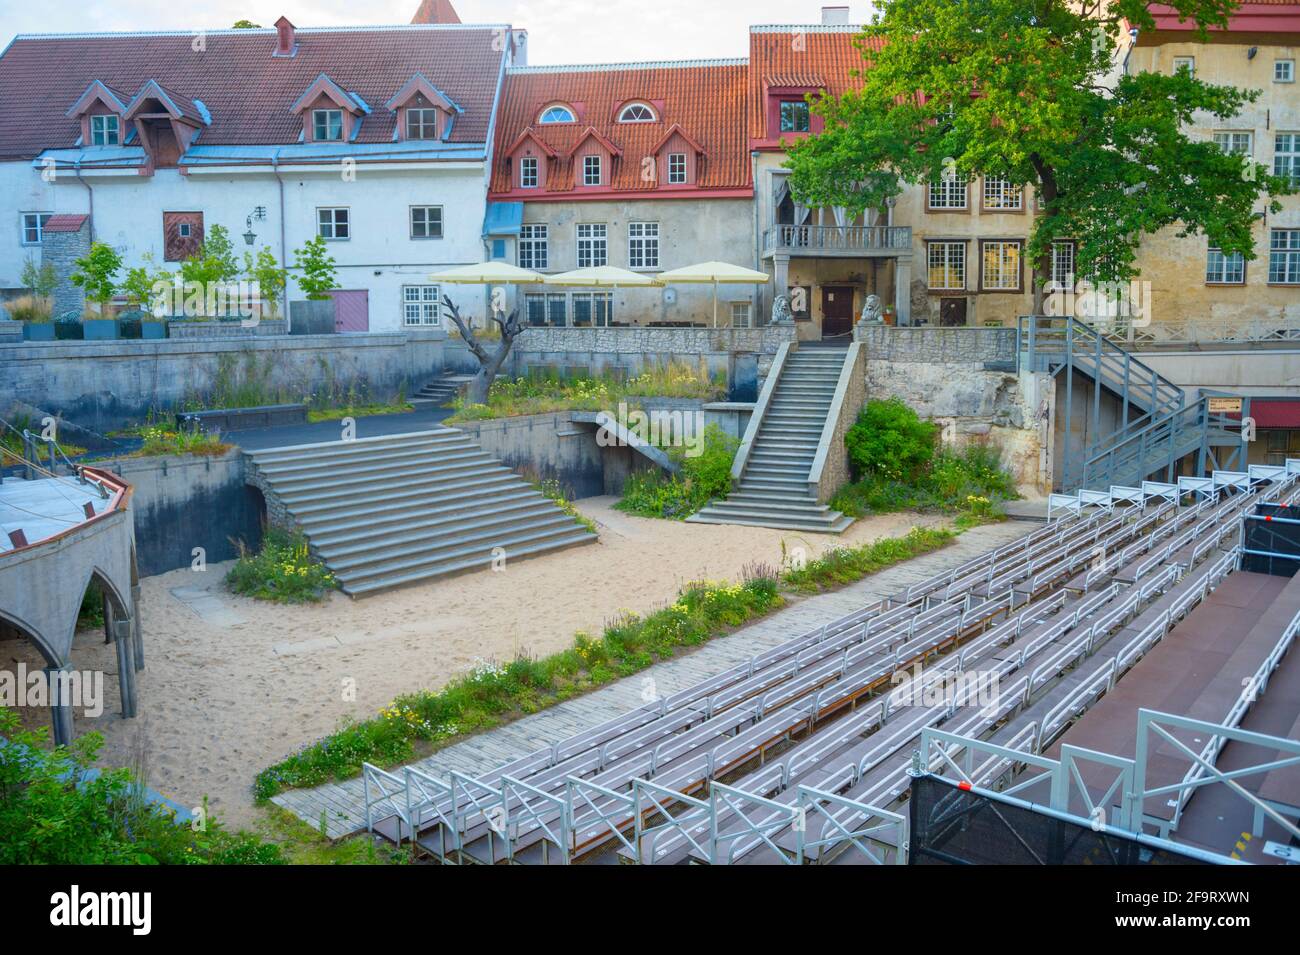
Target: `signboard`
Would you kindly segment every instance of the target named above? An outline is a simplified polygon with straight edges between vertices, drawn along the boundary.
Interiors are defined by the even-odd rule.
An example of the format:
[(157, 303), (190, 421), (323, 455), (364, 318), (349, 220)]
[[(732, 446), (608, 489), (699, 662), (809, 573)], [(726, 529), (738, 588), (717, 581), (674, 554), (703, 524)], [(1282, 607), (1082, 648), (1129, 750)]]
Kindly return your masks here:
[(1209, 397), (1208, 402), (1208, 411), (1212, 414), (1241, 413), (1243, 402), (1241, 397)]

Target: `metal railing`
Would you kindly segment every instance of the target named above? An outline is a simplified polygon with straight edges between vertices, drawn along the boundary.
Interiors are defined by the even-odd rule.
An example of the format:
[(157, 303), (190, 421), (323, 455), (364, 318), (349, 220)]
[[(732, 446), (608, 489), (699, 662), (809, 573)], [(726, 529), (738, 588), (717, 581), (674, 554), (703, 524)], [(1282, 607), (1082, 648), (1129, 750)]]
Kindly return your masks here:
[(796, 254), (815, 254), (821, 252), (843, 253), (893, 250), (910, 253), (912, 248), (911, 228), (898, 226), (830, 226), (781, 224), (764, 231), (764, 252), (786, 251)]
[(1117, 317), (1095, 325), (1109, 340), (1133, 349), (1148, 346), (1189, 346), (1240, 345), (1265, 343), (1300, 344), (1300, 317), (1279, 315), (1271, 318), (1229, 318), (1181, 317), (1135, 323), (1131, 317)]

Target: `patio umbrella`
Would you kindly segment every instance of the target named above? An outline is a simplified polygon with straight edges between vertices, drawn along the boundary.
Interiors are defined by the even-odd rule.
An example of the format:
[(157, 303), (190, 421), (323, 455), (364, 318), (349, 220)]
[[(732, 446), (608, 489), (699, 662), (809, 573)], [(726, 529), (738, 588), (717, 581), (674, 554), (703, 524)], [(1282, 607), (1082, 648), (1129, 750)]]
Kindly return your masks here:
[(442, 272), (430, 274), (429, 281), (441, 284), (478, 284), (494, 286), (516, 284), (528, 284), (539, 283), (545, 280), (545, 275), (499, 261), (492, 261), (451, 268)]
[(655, 276), (606, 265), (597, 267), (588, 267), (548, 276), (545, 280), (546, 284), (557, 286), (593, 288), (647, 287), (660, 284)]
[(659, 284), (713, 284), (713, 327), (717, 327), (718, 284), (748, 284), (753, 285), (764, 284), (770, 279), (768, 274), (741, 266), (718, 261), (710, 261), (661, 273), (658, 278)]

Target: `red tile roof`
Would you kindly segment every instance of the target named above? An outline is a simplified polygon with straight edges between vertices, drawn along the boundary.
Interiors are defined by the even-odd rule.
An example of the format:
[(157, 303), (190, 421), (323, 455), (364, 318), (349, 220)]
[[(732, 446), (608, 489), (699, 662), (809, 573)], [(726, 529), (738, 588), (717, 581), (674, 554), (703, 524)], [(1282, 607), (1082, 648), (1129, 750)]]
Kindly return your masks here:
[(422, 0), (410, 23), (414, 24), (457, 24), (462, 22), (459, 16), (449, 0)]
[[(517, 68), (508, 71), (499, 113), (491, 190), (497, 196), (512, 192), (506, 161), (512, 146), (528, 131), (554, 153), (542, 194), (563, 194), (573, 192), (572, 149), (592, 131), (622, 151), (622, 158), (615, 160), (609, 189), (616, 192), (646, 192), (656, 190), (656, 183), (642, 178), (642, 158), (651, 154), (673, 124), (679, 125), (686, 137), (702, 146), (706, 154), (700, 159), (696, 185), (705, 190), (744, 190), (750, 188), (750, 164), (744, 126), (747, 69), (743, 59), (590, 66)], [(543, 106), (563, 102), (577, 109), (578, 121), (572, 124), (536, 124)], [(657, 115), (655, 122), (618, 123), (619, 108), (633, 101), (649, 103)], [(536, 190), (515, 190), (513, 198), (540, 198)]]
[(188, 32), (18, 36), (0, 58), (0, 159), (32, 158), (44, 149), (73, 147), (81, 132), (78, 119), (64, 115), (96, 78), (131, 97), (151, 78), (186, 102), (201, 100), (212, 119), (201, 135), (202, 144), (276, 145), (297, 143), (303, 123), (289, 108), (322, 72), (348, 91), (358, 93), (372, 110), (363, 123), (357, 142), (390, 142), (396, 117), (382, 105), (418, 72), (462, 107), (448, 141), (464, 143), (484, 142), (504, 51), (497, 49), (500, 26), (409, 26), (399, 27), (297, 29), (298, 54), (293, 57), (272, 57), (277, 34), (271, 29), (213, 31), (205, 35), (206, 49), (197, 53), (192, 47), (196, 34)]
[(83, 214), (57, 214), (49, 216), (42, 227), (42, 233), (49, 233), (76, 232), (80, 230), (89, 217)]
[[(1295, 34), (1300, 32), (1300, 3), (1295, 0), (1249, 0), (1239, 5), (1230, 15), (1226, 31), (1220, 28), (1211, 28), (1211, 33)], [(1157, 31), (1186, 32), (1196, 30), (1196, 24), (1190, 19), (1180, 22), (1177, 10), (1166, 5), (1152, 4), (1147, 6), (1155, 21)], [(1154, 38), (1146, 37), (1147, 44), (1143, 44), (1143, 37), (1139, 34), (1138, 45), (1148, 45)]]
[(855, 41), (862, 27), (854, 25), (773, 25), (751, 27), (749, 39), (750, 63), (748, 115), (748, 133), (751, 140), (763, 141), (768, 138), (766, 90), (777, 87), (818, 87), (836, 96), (858, 84), (852, 72), (864, 68), (864, 61)]

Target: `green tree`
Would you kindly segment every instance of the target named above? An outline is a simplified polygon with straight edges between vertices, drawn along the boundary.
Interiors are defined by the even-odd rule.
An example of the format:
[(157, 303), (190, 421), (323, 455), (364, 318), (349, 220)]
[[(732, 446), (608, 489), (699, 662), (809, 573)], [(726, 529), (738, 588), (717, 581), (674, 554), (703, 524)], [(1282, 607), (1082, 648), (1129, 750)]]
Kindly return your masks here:
[(327, 292), (336, 287), (335, 261), (328, 251), (325, 240), (319, 234), (294, 252), (295, 259), (293, 269), (297, 272), (296, 281), (308, 300), (323, 300), (328, 298)]
[[(1211, 245), (1254, 259), (1251, 224), (1262, 195), (1267, 209), (1280, 210), (1276, 197), (1294, 190), (1248, 156), (1225, 154), (1214, 143), (1190, 139), (1185, 130), (1198, 110), (1226, 121), (1260, 93), (1204, 83), (1185, 70), (1171, 76), (1143, 72), (1110, 81), (1122, 30), (1155, 28), (1145, 0), (886, 0), (860, 41), (864, 59), (860, 88), (815, 102), (812, 108), (826, 119), (826, 131), (791, 146), (792, 190), (803, 202), (846, 206), (855, 212), (881, 207), (907, 183), (925, 183), (953, 175), (1001, 175), (1015, 183), (1035, 185), (1043, 203), (1026, 250), (1035, 267), (1035, 311), (1041, 311), (1042, 288), (1050, 276), (1051, 240), (1065, 237), (1077, 241), (1076, 272), (1105, 281), (1124, 281), (1137, 274), (1134, 262), (1143, 235), (1176, 225), (1180, 235), (1205, 233)], [(1236, 0), (1169, 0), (1176, 13), (1195, 22), (1203, 39), (1209, 27), (1225, 25)]]
[(261, 248), (255, 256), (249, 252), (244, 252), (244, 274), (248, 280), (257, 283), (259, 293), (264, 304), (264, 315), (269, 318), (276, 314), (285, 286), (285, 275), (274, 255), (268, 248)]
[(106, 313), (107, 306), (117, 289), (116, 277), (122, 266), (122, 258), (116, 249), (104, 242), (93, 242), (87, 254), (75, 260), (76, 271), (69, 277), (71, 281), (84, 289), (88, 299), (96, 303), (101, 314)]
[(233, 25), (232, 29), (260, 29), (261, 25), (253, 22), (247, 19), (238, 19)]
[(858, 476), (882, 477), (893, 480), (912, 480), (924, 472), (932, 460), (938, 433), (937, 425), (923, 420), (897, 397), (884, 400), (871, 400), (866, 403), (855, 422), (845, 434), (845, 444), (854, 473)]
[(40, 298), (48, 298), (52, 293), (57, 283), (57, 275), (52, 263), (37, 264), (34, 258), (29, 256), (25, 261), (21, 275), (21, 283), (30, 290), (33, 296)]
[(227, 228), (214, 224), (208, 232), (200, 249), (192, 256), (181, 264), (181, 275), (185, 282), (199, 282), (205, 286), (232, 281), (240, 276), (240, 269)]

